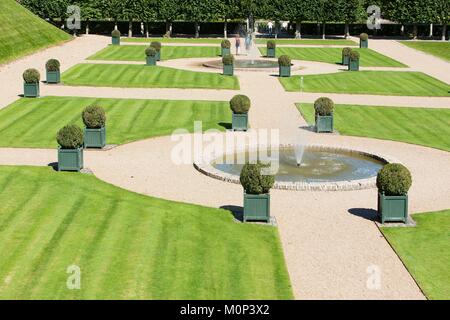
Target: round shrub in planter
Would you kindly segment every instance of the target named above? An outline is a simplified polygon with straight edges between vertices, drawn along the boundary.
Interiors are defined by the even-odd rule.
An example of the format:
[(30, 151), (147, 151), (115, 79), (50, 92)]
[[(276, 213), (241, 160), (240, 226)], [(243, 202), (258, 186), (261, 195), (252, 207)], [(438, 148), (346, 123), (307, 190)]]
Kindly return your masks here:
[(55, 59), (51, 59), (47, 61), (46, 66), (46, 82), (49, 84), (58, 84), (60, 81), (60, 62)]
[(57, 136), (57, 141), (60, 147), (58, 149), (58, 171), (80, 171), (83, 167), (83, 148), (82, 148), (84, 139), (82, 130), (78, 126), (74, 125), (67, 125), (58, 131)]
[(162, 46), (161, 42), (153, 41), (155, 42), (151, 42), (150, 46), (154, 48), (156, 51), (156, 60), (159, 61), (161, 60), (161, 50)]
[(389, 222), (401, 222), (406, 223), (408, 216), (408, 192), (412, 184), (412, 179), (411, 174), (407, 168), (401, 164), (394, 163), (385, 165), (379, 173), (377, 177), (378, 199), (378, 213), (382, 223)]
[(271, 40), (267, 41), (267, 57), (270, 58), (275, 58), (276, 56), (276, 42), (274, 40)]
[(259, 163), (255, 164), (245, 164), (240, 175), (240, 182), (244, 189), (244, 216), (243, 218), (244, 222), (251, 220), (254, 221), (261, 221), (270, 222), (270, 189), (273, 187), (275, 180), (274, 176), (270, 175), (264, 175), (263, 169), (268, 170), (268, 165)]
[(104, 148), (106, 144), (106, 129), (105, 125), (106, 121), (106, 115), (104, 109), (100, 107), (95, 105), (87, 106), (82, 113), (83, 122), (85, 126), (84, 133), (84, 146), (87, 148)]
[(368, 41), (369, 37), (367, 33), (363, 33), (361, 34), (360, 35), (360, 48), (368, 48)]
[(359, 71), (359, 69), (360, 53), (354, 50), (350, 52), (349, 59), (348, 71)]
[(350, 60), (350, 54), (352, 51), (352, 49), (348, 47), (344, 48), (343, 47), (342, 54), (342, 65), (348, 65)]
[(233, 113), (232, 116), (232, 131), (248, 131), (248, 113), (251, 106), (251, 101), (247, 96), (243, 95), (235, 95), (230, 101), (230, 107)]
[(24, 97), (32, 97), (34, 98), (39, 97), (40, 93), (39, 80), (40, 82), (40, 74), (38, 70), (34, 69), (28, 69), (23, 73), (24, 87)]
[(226, 54), (227, 55), (231, 54), (231, 42), (227, 39), (223, 39), (221, 43), (221, 55), (223, 58)]
[(326, 97), (321, 97), (315, 101), (314, 105), (315, 113), (316, 131), (317, 133), (326, 132), (334, 132), (334, 122), (333, 118), (334, 102), (330, 99)]
[(146, 48), (145, 52), (146, 56), (146, 65), (151, 66), (155, 66), (157, 63), (157, 52), (155, 48), (151, 46), (147, 48)]
[(111, 34), (112, 40), (112, 44), (115, 45), (120, 45), (120, 41), (121, 33), (119, 30), (115, 29), (116, 30), (113, 30)]
[(233, 76), (234, 74), (234, 56), (230, 54), (223, 56), (222, 60), (223, 66), (223, 74), (226, 75)]
[(290, 77), (291, 75), (291, 59), (290, 57), (286, 55), (281, 55), (278, 60), (279, 66), (279, 76), (282, 77)]

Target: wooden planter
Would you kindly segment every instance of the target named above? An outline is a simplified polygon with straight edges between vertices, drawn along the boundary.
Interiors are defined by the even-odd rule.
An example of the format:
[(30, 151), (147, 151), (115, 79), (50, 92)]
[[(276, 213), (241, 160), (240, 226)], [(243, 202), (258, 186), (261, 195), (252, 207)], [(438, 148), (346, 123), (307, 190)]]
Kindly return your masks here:
[(352, 60), (350, 59), (348, 66), (348, 71), (359, 71), (359, 60)]
[(368, 48), (368, 40), (360, 40), (360, 48)]
[(147, 56), (146, 59), (146, 65), (149, 66), (153, 66), (157, 65), (157, 57), (155, 56)]
[(120, 38), (118, 38), (112, 37), (112, 45), (120, 45)]
[(232, 130), (235, 131), (247, 131), (248, 129), (248, 113), (244, 114), (239, 114), (233, 113), (232, 118)]
[(276, 56), (276, 48), (267, 48), (267, 55), (265, 55), (269, 58), (275, 58)]
[(333, 115), (327, 116), (316, 115), (315, 119), (316, 125), (316, 132), (319, 133), (325, 132), (330, 133), (332, 133), (334, 130), (334, 122)]
[(350, 62), (350, 57), (343, 54), (342, 57), (342, 65), (348, 66)]
[(85, 148), (104, 148), (106, 145), (106, 129), (107, 128), (104, 127), (97, 129), (91, 129), (85, 128), (84, 131), (84, 144)]
[(46, 71), (46, 80), (47, 84), (56, 84), (60, 83), (60, 71)]
[(64, 149), (58, 148), (58, 171), (80, 171), (83, 167), (83, 148), (81, 147), (77, 149)]
[(382, 223), (389, 222), (401, 222), (406, 223), (408, 216), (408, 195), (400, 196), (387, 196), (381, 193), (378, 193), (378, 214)]
[(231, 54), (231, 49), (229, 48), (225, 48), (221, 47), (221, 54), (222, 58), (223, 56)]
[(259, 221), (270, 222), (270, 194), (266, 194), (254, 195), (244, 193), (244, 211), (243, 220), (244, 222), (251, 221)]
[(232, 76), (234, 75), (234, 65), (224, 65), (223, 68), (223, 75)]
[(35, 98), (39, 97), (40, 95), (40, 90), (39, 83), (24, 83), (24, 97)]
[(291, 66), (279, 66), (279, 77), (290, 77), (291, 75)]

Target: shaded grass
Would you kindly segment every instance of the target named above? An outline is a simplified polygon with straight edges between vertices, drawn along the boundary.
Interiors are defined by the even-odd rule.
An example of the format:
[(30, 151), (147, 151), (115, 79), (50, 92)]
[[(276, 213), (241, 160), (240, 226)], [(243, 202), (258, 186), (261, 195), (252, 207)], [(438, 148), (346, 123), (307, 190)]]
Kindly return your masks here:
[(48, 47), (71, 39), (72, 37), (59, 29), (36, 16), (13, 0), (0, 0), (0, 64), (5, 63), (32, 53), (40, 49)]
[[(145, 52), (146, 46), (138, 45), (115, 46), (111, 45), (108, 47), (89, 57), (88, 60), (105, 60), (128, 61), (145, 61), (146, 57)], [(182, 46), (163, 46), (161, 50), (161, 59), (164, 60), (187, 58), (216, 57), (220, 55), (220, 47)]]
[[(368, 106), (350, 105), (337, 105), (334, 111), (334, 121), (335, 127), (342, 135), (376, 138), (384, 140), (391, 140), (405, 142), (450, 151), (450, 139), (445, 137), (450, 137), (450, 109), (415, 108), (397, 107)], [(313, 104), (306, 104), (302, 103), (296, 105), (306, 120), (310, 124), (314, 124), (314, 109)]]
[(401, 43), (409, 47), (432, 55), (450, 62), (450, 41), (440, 42), (418, 41), (401, 41)]
[(63, 83), (67, 85), (80, 86), (130, 87), (141, 88), (195, 88), (218, 89), (239, 89), (239, 85), (237, 77), (233, 76), (226, 76), (216, 73), (211, 73), (190, 71), (158, 66), (133, 65), (125, 64), (85, 64), (76, 65), (63, 73), (62, 78)]
[[(307, 92), (363, 94), (403, 96), (439, 96), (446, 97), (450, 96), (450, 86), (432, 77), (420, 72), (377, 71), (371, 71), (347, 72), (336, 73), (304, 76), (304, 82), (303, 91)], [(289, 78), (279, 78), (280, 82), (287, 91), (300, 91), (301, 87), (300, 76), (294, 76)]]
[(228, 102), (196, 101), (114, 99), (79, 98), (73, 97), (44, 97), (39, 99), (30, 99), (22, 98), (0, 111), (0, 147), (28, 147), (51, 148), (57, 146), (55, 138), (58, 130), (67, 124), (77, 124), (82, 127), (81, 113), (86, 106), (94, 104), (100, 105), (105, 109), (107, 117), (107, 144), (122, 144), (147, 138), (172, 134), (175, 129), (182, 128), (193, 132), (194, 121), (202, 121), (203, 130), (213, 129), (224, 130), (223, 123), (229, 123), (231, 119), (231, 113)]
[[(300, 60), (322, 62), (334, 64), (342, 64), (342, 48), (307, 48), (285, 47), (278, 47), (276, 51), (277, 56), (286, 55), (290, 56), (293, 60)], [(353, 49), (360, 53), (360, 66), (365, 67), (406, 67), (406, 65), (370, 49)], [(265, 56), (267, 53), (267, 48), (259, 48), (261, 53)]]
[(292, 44), (299, 45), (325, 45), (348, 46), (357, 46), (358, 44), (352, 40), (338, 39), (332, 40), (334, 39), (328, 39), (324, 40), (320, 39), (276, 39), (278, 40), (272, 39), (257, 39), (255, 42), (258, 44), (266, 44), (268, 40), (275, 40), (277, 44), (284, 45)]
[(151, 44), (150, 43), (153, 41), (157, 41), (163, 43), (191, 43), (212, 44), (219, 44), (221, 43), (223, 39), (219, 38), (167, 38), (157, 37), (155, 38), (121, 38), (121, 41), (126, 42), (137, 42), (142, 43), (142, 42)]
[[(0, 227), (0, 299), (280, 299), (293, 299), (277, 229), (267, 226), (235, 223), (229, 211), (161, 200), (133, 193), (102, 182), (93, 176), (80, 174), (54, 172), (51, 168), (11, 167), (2, 166), (0, 170), (1, 201)], [(67, 290), (68, 266), (77, 265), (81, 271), (81, 290)]]
[(391, 244), (419, 285), (429, 299), (450, 300), (450, 210), (446, 211), (413, 215), (413, 219), (417, 222), (417, 227), (413, 228), (382, 228), (382, 232)]

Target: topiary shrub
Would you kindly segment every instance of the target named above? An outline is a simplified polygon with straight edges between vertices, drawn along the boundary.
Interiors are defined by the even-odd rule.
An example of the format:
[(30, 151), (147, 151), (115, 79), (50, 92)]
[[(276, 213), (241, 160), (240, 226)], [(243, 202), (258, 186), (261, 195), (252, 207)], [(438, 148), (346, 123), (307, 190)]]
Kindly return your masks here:
[(111, 36), (114, 38), (120, 38), (121, 36), (121, 32), (119, 30), (115, 29), (111, 32)]
[(76, 125), (67, 125), (58, 131), (57, 136), (57, 141), (59, 145), (60, 145), (62, 149), (76, 149), (80, 148), (83, 144), (84, 139), (82, 130)]
[(276, 42), (274, 40), (270, 40), (268, 41), (267, 42), (267, 49), (275, 49), (276, 47)]
[(40, 74), (38, 70), (34, 69), (27, 69), (23, 74), (23, 78), (25, 82), (25, 83), (30, 84), (39, 83), (40, 79)]
[(150, 46), (152, 47), (158, 52), (160, 51), (162, 46), (161, 42), (153, 41), (155, 42), (151, 42)]
[(351, 52), (352, 52), (352, 49), (348, 47), (344, 48), (343, 47), (342, 54), (344, 56), (349, 57)]
[(106, 115), (104, 110), (101, 106), (92, 105), (87, 107), (86, 107), (82, 113), (82, 118), (85, 125), (88, 129), (97, 129), (101, 128), (105, 125), (106, 121)]
[(314, 104), (315, 114), (321, 116), (328, 116), (332, 115), (334, 108), (334, 102), (330, 99), (326, 97), (322, 97), (318, 99), (317, 99)]
[(53, 72), (60, 71), (60, 62), (58, 60), (54, 59), (51, 59), (47, 61), (46, 66), (46, 70), (50, 72)]
[(152, 57), (156, 56), (157, 52), (155, 48), (151, 46), (147, 48), (146, 48), (145, 52), (146, 56), (150, 56)]
[(365, 41), (367, 41), (369, 37), (367, 33), (361, 33), (360, 36), (360, 40)]
[(233, 65), (234, 63), (234, 56), (230, 54), (226, 54), (228, 55), (225, 55), (222, 59), (223, 64), (226, 65)]
[(386, 164), (378, 174), (377, 179), (377, 186), (380, 193), (383, 193), (388, 196), (402, 196), (407, 194), (412, 184), (412, 179), (411, 174), (407, 168), (401, 164)]
[(279, 57), (278, 62), (280, 66), (286, 66), (284, 67), (291, 66), (291, 59), (290, 57), (286, 55), (283, 55)]
[(266, 167), (266, 168), (270, 166), (259, 163), (255, 164), (245, 164), (241, 172), (240, 177), (240, 182), (244, 189), (245, 193), (255, 195), (264, 194), (269, 193), (270, 189), (273, 187), (275, 180), (274, 176), (270, 175), (262, 175), (261, 170)]
[(222, 48), (226, 49), (230, 49), (231, 47), (231, 43), (228, 39), (224, 39), (223, 41), (222, 39), (221, 46)]
[(349, 58), (350, 56), (350, 60), (355, 61), (360, 59), (360, 53), (357, 51), (352, 50), (350, 53)]
[(243, 95), (235, 95), (230, 101), (230, 107), (233, 112), (237, 114), (247, 114), (251, 106), (251, 101), (247, 96)]

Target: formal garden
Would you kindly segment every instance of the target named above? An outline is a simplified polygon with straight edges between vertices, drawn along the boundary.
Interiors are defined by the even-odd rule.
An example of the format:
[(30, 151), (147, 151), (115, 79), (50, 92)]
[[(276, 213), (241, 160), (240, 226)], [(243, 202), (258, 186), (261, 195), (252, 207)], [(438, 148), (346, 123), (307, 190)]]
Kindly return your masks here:
[[(72, 29), (65, 11), (69, 1), (48, 1), (48, 7), (35, 0), (3, 0), (0, 4), (0, 123), (0, 299), (147, 299), (238, 300), (353, 299), (450, 300), (450, 169), (450, 41), (446, 38), (450, 7), (449, 1), (379, 1), (386, 22), (376, 31), (366, 25), (367, 0), (335, 1), (312, 0), (278, 1), (128, 1), (80, 0), (73, 3), (80, 8), (80, 26)], [(73, 268), (81, 273), (77, 288), (68, 284)], [(418, 13), (421, 6), (427, 5), (428, 13)]]

